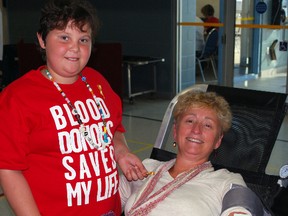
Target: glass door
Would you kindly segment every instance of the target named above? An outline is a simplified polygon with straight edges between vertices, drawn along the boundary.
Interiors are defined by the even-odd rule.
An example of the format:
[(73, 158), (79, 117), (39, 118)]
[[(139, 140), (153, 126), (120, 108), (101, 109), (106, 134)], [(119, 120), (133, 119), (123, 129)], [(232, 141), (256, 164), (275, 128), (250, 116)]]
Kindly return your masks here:
[[(205, 1), (199, 0), (177, 0), (177, 29), (176, 70), (176, 93), (196, 83), (203, 83), (204, 81), (202, 77), (200, 72), (199, 65), (197, 62), (197, 55), (202, 52), (201, 47), (198, 42), (203, 41), (202, 47), (204, 47), (205, 40), (207, 39), (207, 28), (212, 27), (217, 28), (217, 32), (222, 25), (219, 20), (219, 15), (220, 11), (219, 7), (219, 0), (209, 0)], [(211, 62), (203, 62), (203, 69), (206, 75), (208, 73), (206, 82), (213, 83), (219, 82), (213, 77), (213, 68)], [(218, 21), (216, 23), (214, 19), (206, 20), (201, 10), (205, 5), (212, 5), (214, 14)], [(216, 69), (215, 73), (218, 73), (217, 68), (218, 56), (215, 56), (214, 60)], [(211, 74), (212, 71), (212, 80), (209, 79)]]
[[(288, 92), (287, 87), (287, 45), (288, 37), (287, 33), (288, 23), (286, 19), (281, 20), (281, 15), (277, 14), (277, 11), (287, 11), (287, 0), (278, 1), (278, 6), (275, 1), (268, 5), (264, 1), (250, 0), (221, 0), (217, 1), (187, 0), (177, 0), (177, 33), (176, 86), (177, 92), (196, 83), (211, 83), (215, 84), (260, 90), (278, 92)], [(209, 25), (218, 28), (219, 35), (217, 56), (215, 58), (217, 73), (217, 80), (203, 80), (199, 74), (199, 68), (197, 65), (196, 34), (198, 26), (205, 28)], [(214, 8), (214, 15), (219, 18), (219, 23), (209, 24), (197, 21), (197, 17), (204, 18), (201, 10), (203, 5), (211, 4)], [(211, 73), (212, 69), (210, 62), (203, 64), (206, 70), (204, 73)]]
[(277, 1), (272, 1), (270, 5), (262, 1), (250, 0), (236, 0), (235, 27), (234, 69), (234, 86), (239, 87), (261, 90), (285, 93), (287, 89), (287, 24), (286, 15), (284, 15), (281, 21), (282, 12), (287, 15), (287, 0)]

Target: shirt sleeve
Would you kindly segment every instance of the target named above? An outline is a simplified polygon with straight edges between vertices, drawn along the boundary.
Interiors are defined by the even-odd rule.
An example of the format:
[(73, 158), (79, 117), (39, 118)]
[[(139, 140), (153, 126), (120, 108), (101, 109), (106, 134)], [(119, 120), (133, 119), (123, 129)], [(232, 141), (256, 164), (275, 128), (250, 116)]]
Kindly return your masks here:
[[(226, 193), (231, 189), (231, 185), (236, 184), (236, 185), (240, 185), (246, 187), (247, 187), (245, 181), (244, 181), (242, 176), (241, 175), (237, 173), (229, 172), (229, 171), (225, 169), (221, 170), (223, 171), (223, 175), (228, 174), (226, 180), (223, 181), (223, 187), (224, 185), (223, 191), (223, 195), (222, 199), (223, 199)], [(228, 177), (229, 175), (229, 179)]]
[(0, 128), (0, 141), (1, 139), (0, 148), (0, 168), (15, 170), (22, 170), (27, 168), (26, 154), (27, 152), (27, 136), (28, 130), (24, 123), (25, 122), (21, 113), (21, 109), (17, 102), (17, 94), (16, 96), (11, 93), (11, 91), (7, 91), (3, 90), (0, 95), (0, 117), (1, 121)]

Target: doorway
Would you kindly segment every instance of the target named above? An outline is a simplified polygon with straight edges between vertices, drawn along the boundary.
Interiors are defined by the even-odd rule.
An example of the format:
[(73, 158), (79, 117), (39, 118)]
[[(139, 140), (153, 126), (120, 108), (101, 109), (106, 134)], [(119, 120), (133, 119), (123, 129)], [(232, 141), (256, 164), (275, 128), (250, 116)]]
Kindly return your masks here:
[[(263, 80), (269, 77), (274, 78), (280, 76), (282, 81), (285, 80), (285, 84), (281, 84), (285, 90), (278, 90), (281, 92), (287, 92), (287, 51), (281, 50), (280, 44), (287, 42), (287, 23), (286, 21), (277, 25), (272, 25), (271, 20), (271, 13), (272, 1), (267, 6), (267, 11), (256, 11), (258, 1), (252, 0), (237, 0), (233, 1), (229, 0), (210, 1), (190, 0), (178, 0), (177, 3), (177, 55), (176, 66), (177, 64), (176, 89), (178, 91), (201, 81), (197, 80), (197, 64), (195, 63), (196, 55), (196, 28), (200, 26), (205, 27), (205, 23), (197, 22), (196, 17), (201, 15), (201, 7), (207, 3), (211, 3), (215, 10), (215, 15), (219, 17), (220, 22), (217, 24), (219, 29), (219, 46), (217, 58), (217, 68), (218, 80), (212, 82), (208, 80), (204, 83), (214, 83), (222, 85), (248, 88), (253, 89), (253, 81)], [(258, 90), (268, 90), (272, 86), (265, 85)], [(282, 8), (285, 2), (287, 8), (287, 1), (282, 1)], [(271, 54), (271, 50), (274, 50), (275, 58)]]

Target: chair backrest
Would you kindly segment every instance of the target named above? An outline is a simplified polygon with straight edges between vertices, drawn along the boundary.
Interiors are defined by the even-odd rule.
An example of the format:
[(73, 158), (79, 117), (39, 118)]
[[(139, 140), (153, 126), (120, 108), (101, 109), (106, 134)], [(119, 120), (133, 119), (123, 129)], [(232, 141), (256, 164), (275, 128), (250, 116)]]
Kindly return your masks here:
[(169, 105), (164, 116), (151, 156), (151, 158), (166, 161), (176, 156), (175, 150), (171, 147), (166, 146), (172, 124), (172, 112), (179, 96), (187, 91), (194, 91), (195, 89), (203, 91), (213, 91), (222, 96), (227, 100), (231, 107), (233, 116), (231, 129), (225, 134), (216, 156), (212, 155), (210, 159), (215, 168), (226, 168), (230, 171), (240, 173), (249, 187), (260, 197), (267, 208), (271, 207), (274, 195), (278, 192), (279, 186), (277, 183), (279, 176), (269, 175), (264, 172), (266, 168), (273, 148), (277, 138), (279, 131), (287, 110), (287, 94), (276, 93), (229, 87), (201, 84), (203, 85), (196, 85), (191, 88), (187, 89), (175, 96)]
[(208, 34), (206, 38), (204, 46), (200, 57), (198, 58), (207, 58), (216, 53), (216, 52), (218, 48), (218, 30), (215, 28), (213, 28)]
[(213, 85), (209, 85), (207, 91), (213, 91), (223, 96), (230, 104), (233, 115), (232, 127), (225, 135), (222, 141), (223, 147), (220, 147), (216, 158), (213, 159), (214, 163), (228, 167), (247, 170), (260, 173), (264, 173), (267, 165), (279, 131), (286, 112), (286, 94), (277, 93), (227, 87)]

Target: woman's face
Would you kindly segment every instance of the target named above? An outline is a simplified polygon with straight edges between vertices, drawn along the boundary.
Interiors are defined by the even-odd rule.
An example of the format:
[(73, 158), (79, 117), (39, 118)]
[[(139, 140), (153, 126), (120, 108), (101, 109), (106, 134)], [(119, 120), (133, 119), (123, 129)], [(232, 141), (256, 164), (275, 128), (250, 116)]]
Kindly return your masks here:
[(48, 69), (54, 78), (56, 82), (63, 83), (69, 83), (73, 82), (77, 79), (78, 75), (86, 65), (89, 59), (91, 52), (92, 43), (91, 34), (91, 30), (88, 25), (84, 26), (85, 32), (81, 32), (79, 29), (72, 25), (70, 21), (65, 29), (61, 30), (55, 29), (49, 32), (44, 43), (40, 35), (36, 35), (38, 36), (39, 43), (42, 48), (45, 49)]
[(188, 160), (192, 160), (196, 162), (202, 163), (207, 161), (209, 157), (213, 150), (219, 148), (222, 138), (220, 122), (217, 116), (215, 111), (210, 108), (200, 107), (196, 108), (190, 108), (178, 118), (178, 121), (174, 125), (174, 138), (178, 146), (178, 156), (184, 157)]

